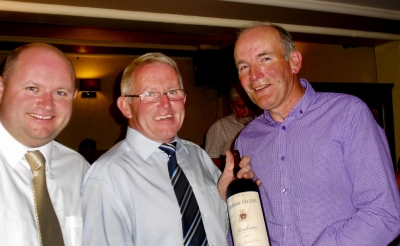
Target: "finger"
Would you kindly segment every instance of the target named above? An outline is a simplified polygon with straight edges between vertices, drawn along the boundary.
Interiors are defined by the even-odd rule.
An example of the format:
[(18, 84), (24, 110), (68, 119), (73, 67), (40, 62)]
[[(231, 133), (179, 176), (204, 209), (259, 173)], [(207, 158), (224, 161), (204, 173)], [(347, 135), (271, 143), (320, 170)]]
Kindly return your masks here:
[(227, 170), (230, 171), (234, 169), (234, 159), (233, 155), (231, 151), (227, 150), (226, 153), (226, 164), (224, 169), (224, 173), (226, 169)]
[(255, 174), (253, 170), (249, 170), (249, 171), (244, 172), (240, 175), (244, 178), (249, 179), (253, 179), (255, 176)]
[(251, 160), (249, 156), (243, 156), (241, 159), (239, 166), (242, 168), (246, 166), (250, 163), (250, 159)]

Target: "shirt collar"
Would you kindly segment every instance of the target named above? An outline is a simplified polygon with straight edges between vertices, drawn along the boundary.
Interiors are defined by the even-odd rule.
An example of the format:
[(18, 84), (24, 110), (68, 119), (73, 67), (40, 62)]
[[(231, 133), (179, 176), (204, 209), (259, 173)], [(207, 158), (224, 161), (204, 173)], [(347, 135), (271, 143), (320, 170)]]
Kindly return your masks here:
[[(127, 143), (132, 146), (137, 149), (139, 156), (140, 154), (145, 161), (150, 155), (156, 151), (161, 153), (163, 151), (159, 149), (160, 143), (147, 138), (138, 131), (132, 128), (128, 127), (126, 138)], [(187, 149), (180, 138), (176, 135), (174, 139), (172, 142), (177, 142), (177, 152), (181, 147), (188, 155), (188, 151)]]
[[(295, 116), (295, 117), (299, 117), (303, 116), (309, 106), (314, 99), (316, 95), (316, 93), (309, 82), (305, 79), (301, 78), (300, 81), (300, 85), (305, 89), (305, 93), (298, 103), (296, 104), (290, 112), (287, 118)], [(274, 125), (277, 121), (274, 121), (267, 110), (264, 110), (264, 119)]]
[[(24, 156), (28, 150), (40, 150), (44, 156), (46, 160), (46, 171), (49, 172), (51, 171), (51, 158), (52, 152), (51, 146), (52, 146), (51, 142), (43, 146), (36, 148), (30, 148), (22, 144), (12, 137), (0, 122), (0, 150), (9, 165), (14, 169)], [(25, 161), (21, 163), (27, 168), (30, 169), (29, 164)]]

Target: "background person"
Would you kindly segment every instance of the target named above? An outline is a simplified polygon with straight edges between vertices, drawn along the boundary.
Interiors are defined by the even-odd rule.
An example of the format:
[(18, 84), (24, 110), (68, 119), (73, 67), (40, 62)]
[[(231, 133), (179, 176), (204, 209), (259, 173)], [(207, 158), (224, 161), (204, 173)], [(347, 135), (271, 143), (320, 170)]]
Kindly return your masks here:
[(219, 120), (212, 125), (207, 132), (206, 137), (205, 150), (220, 170), (223, 170), (225, 165), (225, 154), (226, 150), (233, 150), (234, 141), (239, 133), (250, 121), (254, 119), (254, 113), (251, 107), (252, 102), (251, 102), (246, 94), (240, 86), (240, 84), (233, 84), (230, 90), (229, 97), (229, 103), (232, 113), (229, 115)]
[[(12, 246), (39, 245), (82, 245), (82, 220), (80, 186), (84, 175), (89, 165), (78, 153), (52, 140), (64, 129), (70, 119), (73, 100), (76, 96), (74, 68), (66, 56), (59, 50), (52, 46), (45, 44), (27, 44), (12, 51), (7, 58), (3, 72), (0, 78), (0, 188), (0, 241), (2, 245)], [(40, 150), (41, 155), (35, 151), (34, 156), (39, 158), (44, 157), (46, 167), (31, 170), (32, 161), (28, 161), (30, 156), (26, 152)], [(39, 193), (47, 199), (47, 206), (44, 211), (40, 203)], [(35, 188), (38, 178), (45, 181), (40, 192)], [(48, 214), (43, 222), (42, 212)], [(42, 226), (50, 227), (52, 232), (42, 228)]]
[(96, 159), (97, 144), (95, 140), (88, 138), (83, 140), (82, 140), (80, 144), (79, 143), (79, 148), (78, 152), (89, 162), (89, 164), (95, 163), (94, 162)]
[[(84, 245), (144, 245), (148, 246), (169, 245), (182, 245), (185, 239), (190, 241), (192, 233), (183, 233), (187, 211), (192, 211), (195, 215), (194, 232), (196, 241), (189, 245), (227, 245), (226, 237), (228, 228), (226, 205), (223, 201), (228, 184), (233, 180), (233, 155), (228, 151), (227, 160), (228, 166), (220, 178), (221, 173), (208, 156), (199, 146), (180, 138), (176, 135), (184, 122), (186, 94), (183, 88), (182, 80), (176, 64), (171, 58), (159, 53), (148, 53), (134, 60), (125, 70), (122, 78), (121, 89), (122, 96), (117, 99), (118, 107), (129, 122), (126, 138), (117, 144), (94, 163), (86, 176), (82, 186), (83, 206), (85, 216), (84, 233)], [(189, 200), (194, 206), (189, 205), (180, 207), (180, 202), (187, 199), (178, 199), (175, 190), (185, 190), (187, 194), (195, 194)], [(249, 162), (248, 157), (243, 157), (242, 168), (237, 176), (255, 177), (249, 165), (243, 166)], [(169, 170), (170, 162), (175, 157), (182, 172), (172, 172), (174, 186), (172, 186)], [(176, 145), (176, 152), (167, 155), (162, 149), (166, 145)], [(185, 176), (191, 188), (181, 186), (183, 175)], [(180, 173), (180, 178), (175, 179), (175, 173)]]
[(316, 93), (308, 81), (297, 78), (302, 65), (302, 56), (295, 48), (289, 32), (278, 26), (267, 24), (257, 24), (241, 32), (235, 45), (234, 54), (241, 84), (253, 102), (263, 109), (264, 113), (251, 122), (240, 134), (236, 143), (236, 147), (242, 155), (248, 155), (251, 159), (251, 165), (261, 182), (260, 192), (270, 237), (272, 245), (388, 245), (400, 232), (400, 203), (389, 149), (384, 131), (376, 122), (366, 104), (354, 96), (334, 93)]

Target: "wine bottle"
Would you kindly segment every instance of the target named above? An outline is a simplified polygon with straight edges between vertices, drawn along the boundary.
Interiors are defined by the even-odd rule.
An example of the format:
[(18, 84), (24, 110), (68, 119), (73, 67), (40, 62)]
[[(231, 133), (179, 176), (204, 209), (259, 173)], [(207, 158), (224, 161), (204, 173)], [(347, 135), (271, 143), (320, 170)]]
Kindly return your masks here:
[[(237, 179), (231, 182), (227, 189), (226, 193), (229, 218), (231, 229), (234, 245), (239, 245), (244, 246), (248, 245), (255, 246), (269, 246), (269, 239), (262, 209), (258, 186), (252, 179)], [(234, 171), (235, 177), (240, 169), (239, 164), (241, 158), (239, 152), (233, 149), (232, 153), (234, 157), (234, 162), (235, 164)]]

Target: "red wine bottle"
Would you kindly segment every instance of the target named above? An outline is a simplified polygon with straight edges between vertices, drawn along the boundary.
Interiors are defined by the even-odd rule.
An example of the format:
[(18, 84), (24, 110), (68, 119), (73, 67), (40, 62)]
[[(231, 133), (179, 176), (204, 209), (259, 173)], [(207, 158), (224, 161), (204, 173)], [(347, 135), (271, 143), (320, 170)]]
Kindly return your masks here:
[[(258, 246), (269, 246), (269, 239), (262, 209), (258, 186), (252, 179), (237, 179), (231, 182), (227, 189), (226, 193), (228, 210), (231, 229), (234, 245), (240, 245), (247, 246), (245, 245)], [(240, 169), (239, 164), (241, 158), (239, 153), (236, 149), (231, 152), (233, 153), (235, 165), (234, 170), (235, 177)]]

